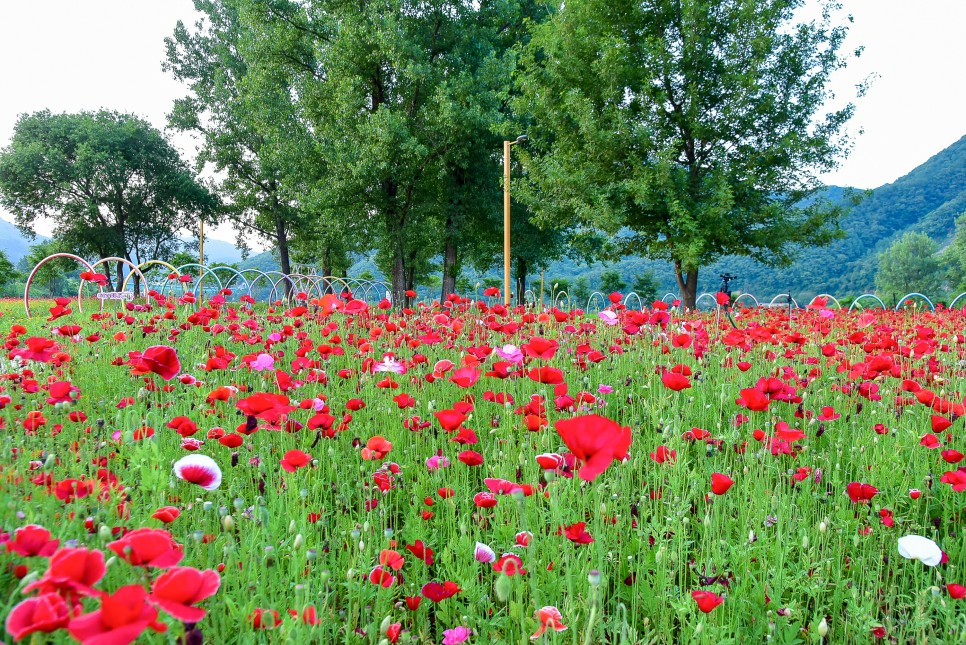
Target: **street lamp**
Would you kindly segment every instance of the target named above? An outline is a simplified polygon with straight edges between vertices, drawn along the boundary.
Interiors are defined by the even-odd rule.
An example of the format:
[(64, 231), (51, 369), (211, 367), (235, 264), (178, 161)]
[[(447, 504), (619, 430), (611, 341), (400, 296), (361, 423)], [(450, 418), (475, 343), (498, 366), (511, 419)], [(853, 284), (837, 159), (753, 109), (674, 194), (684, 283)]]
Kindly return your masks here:
[(527, 141), (527, 135), (521, 135), (514, 141), (504, 141), (504, 305), (510, 306), (510, 265), (511, 261), (510, 256), (510, 150), (511, 146)]

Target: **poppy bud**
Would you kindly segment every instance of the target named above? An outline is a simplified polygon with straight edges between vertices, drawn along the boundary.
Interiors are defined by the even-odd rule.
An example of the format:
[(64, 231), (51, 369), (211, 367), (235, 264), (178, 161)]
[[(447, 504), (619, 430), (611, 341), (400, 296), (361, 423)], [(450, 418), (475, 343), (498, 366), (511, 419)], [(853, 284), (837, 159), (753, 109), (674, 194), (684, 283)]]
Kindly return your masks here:
[(819, 624), (817, 628), (817, 632), (820, 637), (824, 639), (828, 633), (828, 624), (826, 619), (823, 615), (823, 617)]
[(227, 515), (222, 518), (222, 524), (224, 532), (231, 532), (234, 527), (234, 520), (232, 516)]
[(819, 530), (821, 534), (822, 534), (826, 533), (827, 529), (827, 525), (825, 521), (821, 521), (819, 525)]
[(589, 572), (588, 577), (588, 581), (592, 587), (599, 587), (601, 580), (601, 575), (599, 570), (594, 569)]
[(100, 539), (104, 540), (111, 539), (112, 535), (111, 528), (103, 524), (98, 528), (98, 535)]
[(295, 536), (293, 543), (293, 549), (297, 551), (301, 549), (304, 544), (304, 539), (301, 533), (300, 533)]
[(506, 602), (512, 590), (512, 582), (511, 577), (505, 574), (501, 574), (496, 581), (494, 586), (496, 595), (501, 602)]

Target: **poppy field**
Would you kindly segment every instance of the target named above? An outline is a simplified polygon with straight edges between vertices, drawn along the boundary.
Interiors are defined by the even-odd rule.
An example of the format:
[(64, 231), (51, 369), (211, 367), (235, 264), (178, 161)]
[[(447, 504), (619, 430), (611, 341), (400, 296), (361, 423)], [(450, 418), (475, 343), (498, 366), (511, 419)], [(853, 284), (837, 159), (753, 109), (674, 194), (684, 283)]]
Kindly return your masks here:
[(14, 302), (0, 303), (0, 492), (0, 601), (8, 642), (47, 643), (528, 643), (960, 643), (966, 641), (966, 432), (966, 311), (841, 311), (817, 302), (804, 309), (740, 309), (737, 329), (713, 313), (688, 313), (659, 301), (642, 310), (625, 308), (618, 293), (599, 311), (505, 308), (493, 291), (479, 302), (458, 297), (401, 310), (344, 295), (294, 296), (270, 306), (223, 291), (201, 302), (152, 292), (146, 300), (79, 309), (73, 300), (34, 301), (32, 319)]

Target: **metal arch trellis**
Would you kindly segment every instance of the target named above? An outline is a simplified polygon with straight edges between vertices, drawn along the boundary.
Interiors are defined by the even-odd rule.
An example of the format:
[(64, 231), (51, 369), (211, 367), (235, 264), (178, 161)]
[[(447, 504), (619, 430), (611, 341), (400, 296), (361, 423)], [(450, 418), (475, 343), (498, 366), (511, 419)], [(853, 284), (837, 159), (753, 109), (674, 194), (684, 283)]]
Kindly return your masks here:
[(742, 299), (746, 298), (750, 298), (754, 303), (755, 308), (761, 306), (759, 302), (755, 296), (750, 293), (743, 293), (737, 296), (732, 304), (737, 305)]
[(631, 291), (624, 297), (623, 304), (626, 309), (628, 301), (632, 296), (637, 299), (638, 305), (638, 310), (643, 310), (644, 306), (641, 298), (635, 291)]
[(524, 303), (534, 305), (537, 303), (536, 293), (531, 289), (527, 289), (524, 293)]
[(703, 299), (707, 298), (711, 299), (713, 308), (718, 306), (718, 304), (715, 295), (707, 292), (701, 294), (696, 298), (695, 303), (695, 309), (697, 309)]
[(232, 267), (223, 265), (219, 265), (217, 266), (209, 267), (211, 274), (216, 277), (218, 271), (228, 272), (232, 274), (228, 278), (221, 286), (221, 290), (230, 289), (232, 282), (235, 278), (241, 279), (244, 283), (237, 288), (244, 289), (247, 287), (247, 282), (244, 276), (237, 270)]
[[(159, 260), (148, 260), (137, 265), (137, 269), (143, 274), (143, 271), (149, 267), (158, 265), (166, 268), (173, 273), (178, 273), (177, 268), (166, 262)], [(132, 277), (134, 273), (130, 273), (125, 279), (122, 285), (123, 289), (127, 287), (128, 282)], [(167, 279), (163, 282), (157, 280), (156, 282), (162, 290), (167, 283)], [(187, 285), (184, 286), (184, 291), (187, 292)], [(148, 283), (146, 280), (146, 288)]]
[[(597, 298), (599, 298), (605, 309), (607, 301), (603, 293), (597, 291), (593, 291), (589, 297), (587, 303), (586, 310), (590, 310), (593, 302), (594, 304)], [(603, 308), (598, 305), (596, 310), (599, 311)]]
[(867, 298), (872, 298), (878, 302), (882, 309), (889, 309), (885, 304), (879, 297), (874, 294), (865, 293), (861, 295), (854, 299), (849, 308), (848, 311), (850, 314), (858, 304), (860, 300)]
[(223, 284), (217, 274), (204, 265), (197, 263), (189, 263), (179, 266), (177, 270), (179, 274), (185, 274), (185, 269), (192, 268), (200, 269), (200, 274), (198, 280), (190, 289), (193, 295), (197, 289), (196, 299), (203, 299), (203, 283), (205, 278), (210, 274), (215, 279), (218, 284), (219, 291), (224, 288)]
[(964, 292), (956, 296), (956, 297), (950, 304), (948, 308), (951, 309), (955, 308), (957, 302), (961, 299), (965, 297), (966, 297), (966, 292)]
[[(49, 261), (58, 258), (67, 258), (72, 259), (82, 264), (89, 272), (94, 273), (92, 266), (85, 260), (76, 255), (68, 253), (54, 253), (41, 260), (34, 268), (29, 275), (25, 284), (24, 295), (24, 302), (25, 312), (28, 318), (31, 317), (29, 302), (29, 293), (32, 282), (38, 270)], [(78, 295), (78, 310), (83, 313), (81, 298)], [(99, 286), (102, 293), (103, 288)]]
[(790, 304), (794, 306), (796, 309), (800, 307), (796, 300), (792, 297), (790, 293), (780, 293), (775, 296), (769, 303), (768, 307), (776, 307), (779, 303), (775, 302), (780, 298), (784, 298), (787, 300), (780, 306), (785, 306)]
[(665, 302), (669, 296), (671, 299), (671, 301), (678, 299), (678, 295), (674, 293), (669, 292), (664, 295), (661, 299), (662, 302)]
[(840, 310), (842, 306), (838, 299), (830, 294), (824, 293), (823, 294), (818, 294), (808, 303), (808, 307), (814, 304), (817, 299), (822, 298), (827, 298), (832, 300)]
[[(249, 268), (238, 271), (246, 281), (248, 287), (246, 295), (250, 298), (254, 299), (253, 293), (253, 289), (258, 280), (263, 279), (267, 281), (271, 285), (272, 281), (270, 277), (260, 270), (255, 268)], [(253, 279), (249, 279), (246, 275), (252, 273), (256, 274)]]
[(570, 310), (572, 301), (568, 291), (562, 290), (557, 293), (552, 304), (556, 309), (561, 307), (557, 304), (560, 302), (561, 298), (566, 297), (566, 309)]
[[(282, 301), (277, 295), (278, 286), (286, 279), (291, 287), (292, 287), (285, 296), (285, 300), (290, 302), (294, 296), (294, 281), (286, 274), (279, 271), (269, 271), (264, 273), (267, 275), (272, 282), (272, 288), (269, 297), (269, 304)], [(275, 276), (275, 275), (279, 276), (278, 280), (272, 280), (271, 276)]]
[(902, 297), (898, 302), (895, 308), (895, 311), (899, 311), (900, 307), (908, 300), (911, 300), (918, 297), (925, 301), (929, 306), (931, 311), (935, 311), (935, 306), (929, 298), (923, 294), (917, 292), (913, 292)]
[[(122, 283), (122, 292), (126, 286), (130, 277), (137, 273), (143, 283), (145, 292), (145, 301), (147, 301), (148, 280), (138, 266), (126, 259), (114, 256), (109, 256), (98, 260), (90, 265), (92, 272), (99, 266), (107, 262), (115, 261), (121, 263), (130, 267), (131, 271)], [(87, 281), (82, 278), (78, 290), (78, 301), (80, 302), (82, 296), (84, 284)], [(100, 309), (103, 310), (104, 302), (102, 299), (100, 305)], [(137, 298), (137, 292), (133, 295)], [(120, 266), (117, 270), (121, 271)]]

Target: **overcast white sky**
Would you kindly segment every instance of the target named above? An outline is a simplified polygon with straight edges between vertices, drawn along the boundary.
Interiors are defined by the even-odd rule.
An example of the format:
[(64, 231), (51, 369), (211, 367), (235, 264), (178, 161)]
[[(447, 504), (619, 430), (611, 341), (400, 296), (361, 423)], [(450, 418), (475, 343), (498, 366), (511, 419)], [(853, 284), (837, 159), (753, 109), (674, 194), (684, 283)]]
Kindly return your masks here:
[[(178, 18), (192, 23), (195, 15), (191, 0), (0, 0), (0, 146), (8, 145), (17, 115), (47, 108), (57, 113), (104, 108), (139, 114), (161, 129), (174, 100), (186, 90), (160, 69), (164, 53), (163, 38), (171, 34)], [(849, 130), (857, 136), (854, 150), (838, 171), (824, 178), (829, 183), (870, 189), (893, 181), (966, 134), (966, 36), (966, 0), (843, 0), (844, 9), (855, 17), (848, 43), (850, 49), (864, 44), (866, 52), (835, 80), (836, 93), (845, 100), (854, 94), (854, 84), (872, 73), (878, 76), (867, 95), (861, 99)], [(232, 232), (222, 227), (214, 236), (232, 241)], [(189, 142), (183, 138), (174, 142), (185, 152)]]

